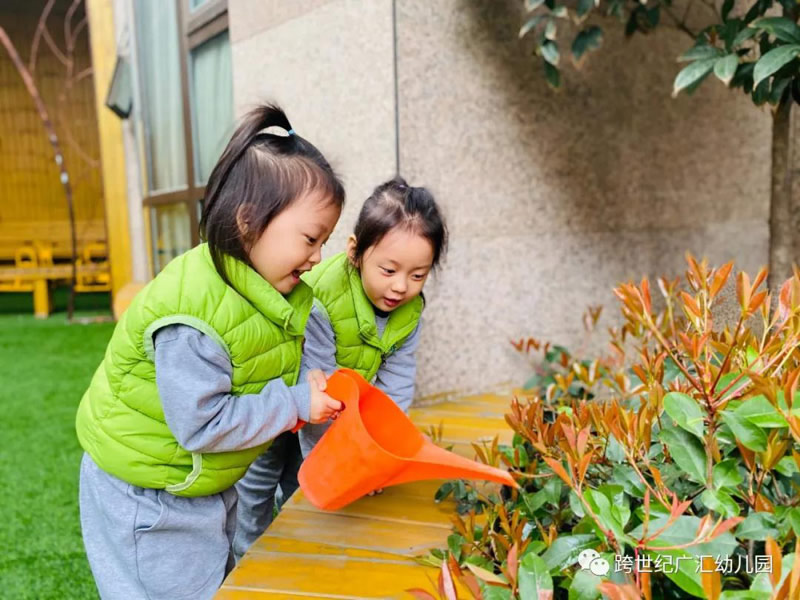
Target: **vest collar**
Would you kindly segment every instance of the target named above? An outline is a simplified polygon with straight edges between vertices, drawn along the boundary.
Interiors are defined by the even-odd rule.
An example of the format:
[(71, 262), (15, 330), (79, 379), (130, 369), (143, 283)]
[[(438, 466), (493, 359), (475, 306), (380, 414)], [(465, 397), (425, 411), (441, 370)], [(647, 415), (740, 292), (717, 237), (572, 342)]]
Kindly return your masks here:
[[(251, 267), (236, 259), (226, 255), (224, 259), (227, 273), (233, 288), (237, 292), (248, 301), (263, 315), (271, 321), (285, 330), (291, 335), (298, 336), (303, 335), (313, 302), (313, 293), (310, 287), (301, 280), (289, 294), (285, 296), (280, 293)], [(213, 262), (207, 244), (203, 244), (203, 252), (214, 269)]]

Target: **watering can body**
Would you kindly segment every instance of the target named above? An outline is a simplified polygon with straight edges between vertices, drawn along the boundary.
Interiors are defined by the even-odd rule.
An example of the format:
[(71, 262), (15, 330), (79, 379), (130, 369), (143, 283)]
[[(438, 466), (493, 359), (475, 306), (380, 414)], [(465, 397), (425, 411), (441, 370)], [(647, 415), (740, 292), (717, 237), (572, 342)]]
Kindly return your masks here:
[(429, 479), (487, 479), (517, 488), (516, 481), (505, 471), (472, 461), (438, 447), (420, 433), (417, 428), (389, 396), (369, 383), (356, 372), (348, 369), (340, 369), (328, 379), (326, 392), (332, 397), (343, 402), (345, 408), (304, 461), (298, 476), (301, 489), (312, 504), (325, 510), (334, 510), (346, 505), (374, 490), (406, 482)]

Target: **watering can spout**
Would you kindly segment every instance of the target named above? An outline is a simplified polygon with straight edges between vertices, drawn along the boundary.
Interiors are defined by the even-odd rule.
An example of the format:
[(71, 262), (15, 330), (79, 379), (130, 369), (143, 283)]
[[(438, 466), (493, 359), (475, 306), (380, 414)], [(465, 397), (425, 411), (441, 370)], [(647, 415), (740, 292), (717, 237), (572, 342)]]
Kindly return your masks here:
[(421, 434), (399, 407), (382, 391), (372, 386), (357, 373), (347, 369), (340, 369), (328, 379), (327, 393), (345, 404), (345, 409), (325, 434), (303, 463), (298, 476), (301, 488), (310, 502), (319, 508), (333, 510), (342, 507), (376, 489), (407, 482), (430, 479), (485, 479), (513, 487), (519, 487), (508, 472), (470, 460), (438, 447)]

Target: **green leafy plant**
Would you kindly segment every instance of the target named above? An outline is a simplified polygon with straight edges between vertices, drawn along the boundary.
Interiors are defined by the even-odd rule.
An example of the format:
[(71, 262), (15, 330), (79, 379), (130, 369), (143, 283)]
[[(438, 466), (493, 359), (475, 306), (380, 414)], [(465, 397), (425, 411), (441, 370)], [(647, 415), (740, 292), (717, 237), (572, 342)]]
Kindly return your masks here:
[[(623, 22), (626, 35), (647, 34), (664, 22), (688, 35), (694, 44), (677, 59), (688, 64), (676, 75), (673, 93), (694, 91), (704, 79), (712, 74), (726, 86), (743, 89), (758, 106), (767, 102), (774, 105), (790, 98), (800, 101), (800, 62), (796, 60), (800, 53), (800, 11), (795, 0), (757, 0), (742, 11), (735, 11), (734, 0), (724, 0), (720, 3), (710, 0), (697, 1), (696, 7), (703, 12), (704, 27), (693, 30), (687, 22), (688, 8), (678, 5), (672, 0), (581, 0), (566, 3), (562, 0), (525, 0), (524, 4), (527, 15), (519, 33), (520, 37), (533, 39), (536, 53), (542, 58), (546, 80), (553, 88), (561, 85), (560, 66), (564, 41), (575, 66), (580, 66), (589, 53), (600, 48), (603, 40), (602, 21), (592, 17), (616, 17)], [(774, 16), (777, 5), (783, 8), (783, 16)]]
[[(610, 355), (590, 361), (573, 357), (568, 351), (536, 342), (512, 342), (524, 353), (541, 351), (545, 360), (528, 393), (514, 397), (506, 420), (515, 433), (511, 445), (474, 445), (478, 461), (506, 466), (521, 486), (519, 490), (473, 487), (463, 482), (449, 482), (439, 490), (438, 500), (453, 494), (459, 507), (447, 548), (434, 551), (422, 560), (440, 567), (439, 598), (551, 598), (590, 599), (747, 598), (761, 600), (800, 597), (800, 391), (800, 273), (796, 270), (775, 299), (762, 287), (767, 274), (763, 269), (753, 278), (740, 271), (731, 286), (732, 263), (713, 269), (689, 256), (685, 281), (658, 279), (661, 299), (653, 300), (648, 279), (615, 288), (625, 325), (609, 329)], [(717, 322), (717, 308), (725, 297), (739, 306), (732, 322)], [(605, 561), (606, 571), (579, 564), (581, 556)], [(414, 590), (417, 598), (435, 598), (429, 592)]]
[(687, 49), (677, 58), (679, 63), (687, 63), (674, 75), (673, 97), (682, 92), (692, 94), (707, 78), (716, 79), (730, 89), (739, 89), (750, 97), (755, 106), (769, 106), (772, 114), (772, 184), (770, 194), (770, 286), (775, 287), (792, 273), (792, 257), (800, 256), (800, 237), (790, 219), (779, 216), (795, 212), (796, 198), (792, 196), (791, 125), (792, 106), (800, 101), (800, 4), (795, 0), (680, 0), (523, 0), (525, 15), (519, 33), (541, 58), (545, 80), (552, 88), (560, 88), (563, 56), (569, 54), (575, 66), (580, 67), (590, 53), (601, 47), (605, 30), (614, 26), (609, 17), (617, 19), (624, 25), (625, 36), (649, 34), (658, 28), (670, 27), (687, 35)]

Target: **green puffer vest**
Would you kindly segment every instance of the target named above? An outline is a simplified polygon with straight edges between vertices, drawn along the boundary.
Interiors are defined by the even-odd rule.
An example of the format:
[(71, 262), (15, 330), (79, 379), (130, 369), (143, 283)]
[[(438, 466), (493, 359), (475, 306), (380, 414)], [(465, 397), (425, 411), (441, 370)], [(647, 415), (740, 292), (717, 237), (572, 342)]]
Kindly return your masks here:
[(324, 260), (302, 277), (313, 288), (315, 305), (326, 313), (333, 328), (336, 341), (336, 362), (338, 366), (355, 370), (371, 382), (385, 358), (399, 348), (418, 325), (425, 301), (419, 296), (392, 311), (381, 337), (378, 336), (374, 309), (364, 290), (358, 270), (352, 267), (345, 253), (341, 253)]
[(103, 470), (134, 485), (165, 490), (179, 496), (202, 496), (217, 493), (228, 488), (243, 476), (249, 465), (269, 444), (237, 451), (214, 453), (191, 453), (180, 446), (166, 424), (155, 378), (154, 335), (159, 328), (178, 323), (189, 325), (210, 336), (229, 354), (232, 366), (232, 395), (257, 394), (270, 380), (280, 377), (290, 386), (296, 384), (301, 358), (303, 334), (313, 301), (311, 288), (301, 281), (285, 298), (250, 267), (230, 257), (226, 259), (227, 272), (233, 287), (226, 285), (216, 271), (207, 244), (202, 244), (170, 262), (164, 270), (137, 295), (116, 326), (104, 357), (80, 403), (76, 421), (77, 435), (82, 446)]

